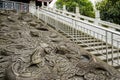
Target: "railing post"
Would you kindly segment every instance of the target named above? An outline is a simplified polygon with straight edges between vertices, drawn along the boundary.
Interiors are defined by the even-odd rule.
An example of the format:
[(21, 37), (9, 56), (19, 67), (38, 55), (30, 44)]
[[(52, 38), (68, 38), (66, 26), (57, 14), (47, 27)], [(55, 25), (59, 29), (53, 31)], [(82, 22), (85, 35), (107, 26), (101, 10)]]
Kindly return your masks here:
[(53, 7), (53, 9), (56, 9), (56, 4), (54, 4)]
[(66, 9), (66, 5), (63, 5), (63, 15), (67, 10)]
[(39, 19), (39, 9), (36, 10), (36, 11), (38, 19)]
[(54, 11), (56, 10), (56, 3), (55, 5), (54, 3), (53, 8), (50, 9)]
[(77, 5), (76, 7), (76, 17), (77, 19), (80, 15), (79, 7)]
[(49, 6), (49, 2), (47, 2), (47, 8)]
[(111, 63), (113, 66), (114, 60), (114, 55), (113, 57), (114, 51), (113, 52), (114, 48), (113, 43), (114, 45), (113, 40), (113, 33), (111, 33), (111, 38), (112, 50), (111, 48), (112, 52), (111, 56), (112, 62)]
[(95, 24), (98, 25), (99, 25), (100, 18), (100, 14), (99, 10), (95, 10)]
[(44, 2), (42, 0), (42, 9), (44, 6)]
[(49, 7), (49, 2), (47, 2), (47, 10)]
[(106, 44), (106, 60), (108, 64), (108, 32), (106, 30), (105, 34), (106, 38), (106, 42), (105, 40)]
[(73, 18), (72, 20), (72, 24), (73, 28), (76, 28), (76, 22)]

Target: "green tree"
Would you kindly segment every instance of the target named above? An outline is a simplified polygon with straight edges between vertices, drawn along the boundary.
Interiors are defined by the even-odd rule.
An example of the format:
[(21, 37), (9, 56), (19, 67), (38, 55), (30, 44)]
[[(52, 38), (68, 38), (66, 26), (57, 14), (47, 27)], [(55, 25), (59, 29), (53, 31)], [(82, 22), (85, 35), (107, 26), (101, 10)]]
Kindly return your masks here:
[(56, 4), (57, 6), (57, 8), (62, 9), (62, 6), (65, 5), (66, 5), (67, 11), (74, 12), (75, 12), (75, 9), (77, 5), (80, 9), (80, 14), (91, 17), (95, 17), (95, 13), (94, 12), (92, 3), (88, 0), (57, 0)]
[(120, 24), (120, 0), (104, 0), (101, 2), (97, 3), (96, 7), (98, 7), (96, 8), (100, 10), (101, 19), (107, 21), (118, 24)]

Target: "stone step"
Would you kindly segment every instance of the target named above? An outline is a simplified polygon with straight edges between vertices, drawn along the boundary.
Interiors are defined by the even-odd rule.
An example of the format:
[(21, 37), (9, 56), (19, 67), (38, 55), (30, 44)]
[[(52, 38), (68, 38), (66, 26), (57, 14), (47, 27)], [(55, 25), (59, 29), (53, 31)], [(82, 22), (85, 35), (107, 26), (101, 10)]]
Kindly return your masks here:
[(66, 30), (64, 29), (65, 32), (70, 33), (79, 34), (83, 33), (81, 34), (85, 34), (83, 32), (70, 30)]
[[(95, 45), (97, 46), (87, 47), (83, 48), (87, 50), (87, 51), (91, 51), (104, 49), (106, 48), (106, 45)], [(108, 46), (108, 48), (111, 48), (111, 46)]]
[(118, 68), (119, 70), (120, 68), (120, 62), (117, 61), (119, 60), (114, 60), (112, 65), (112, 61), (109, 61), (108, 64), (113, 66), (114, 67)]
[(97, 42), (99, 41), (93, 39), (89, 39), (87, 40), (75, 40), (76, 44), (77, 42), (80, 43), (78, 42), (85, 43), (86, 43), (86, 44), (90, 42), (92, 43)]
[[(102, 49), (104, 50), (94, 51), (90, 51), (90, 53), (95, 55), (100, 54), (105, 54), (106, 53), (106, 49)], [(107, 50), (108, 54), (112, 53), (112, 49), (109, 49)], [(113, 49), (114, 54), (115, 52), (119, 52), (118, 51), (117, 49)]]
[(72, 38), (67, 38), (71, 40), (77, 40), (75, 39), (79, 40), (83, 40), (86, 39), (84, 40), (89, 39), (95, 39), (91, 37), (76, 37)]
[(76, 33), (72, 34), (74, 33), (65, 32), (61, 31), (60, 33), (65, 33), (71, 35), (83, 36), (89, 36), (86, 34), (78, 34)]
[[(90, 39), (92, 39), (91, 42), (95, 41), (96, 39), (94, 40), (94, 38), (91, 37), (88, 37), (88, 36), (87, 37), (83, 35), (78, 35), (77, 37), (80, 37), (80, 39), (76, 39), (80, 41), (80, 39), (86, 38), (85, 39), (88, 39), (88, 40), (82, 40), (82, 43), (83, 41), (85, 42), (85, 41), (87, 41), (87, 42), (90, 41)], [(73, 40), (74, 37), (76, 37), (76, 36), (71, 34), (71, 35), (69, 35), (63, 32), (62, 34), (65, 36), (70, 39)], [(75, 38), (74, 40), (76, 40)], [(73, 38), (72, 38), (73, 37)], [(82, 37), (82, 38), (81, 38)]]
[[(106, 61), (106, 55), (103, 54), (103, 55), (98, 56), (98, 58), (102, 59), (100, 60)], [(118, 54), (120, 54), (120, 53), (115, 53), (113, 55), (114, 60), (118, 59), (118, 57), (120, 58), (120, 55)], [(108, 54), (108, 60), (111, 61), (112, 59), (112, 54)], [(118, 55), (119, 55), (119, 56), (118, 56)]]
[(70, 36), (77, 37), (91, 37), (86, 35), (81, 35), (69, 34)]
[(101, 42), (93, 42), (95, 43), (91, 42), (93, 43), (89, 42), (91, 43), (81, 44), (77, 44), (80, 46), (88, 46), (86, 45), (90, 46), (103, 45), (105, 45), (105, 43)]
[(64, 35), (76, 37), (88, 37), (90, 36), (86, 35), (80, 34), (82, 35), (78, 34), (72, 34), (68, 33), (60, 32), (61, 33)]

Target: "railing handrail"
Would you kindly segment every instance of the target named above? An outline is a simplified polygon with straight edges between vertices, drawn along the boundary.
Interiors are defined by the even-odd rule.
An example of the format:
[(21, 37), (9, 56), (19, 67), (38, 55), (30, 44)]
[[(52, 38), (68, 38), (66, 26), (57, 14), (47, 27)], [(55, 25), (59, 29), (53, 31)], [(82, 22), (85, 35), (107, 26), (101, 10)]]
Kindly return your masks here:
[[(85, 18), (85, 20), (88, 19), (86, 20), (94, 21), (94, 18), (87, 17), (87, 16), (80, 15), (77, 17), (81, 18)], [(68, 14), (72, 16), (75, 16), (77, 14), (70, 12), (66, 12), (68, 11), (64, 12), (64, 14)], [(63, 12), (63, 10), (55, 9), (56, 11)]]
[(106, 21), (100, 20), (99, 23), (107, 26), (108, 24), (108, 28), (109, 27), (117, 29), (120, 29), (120, 25), (113, 23), (108, 22)]
[[(116, 29), (120, 29), (120, 25), (118, 24), (113, 23), (101, 20), (99, 20), (98, 24), (107, 26), (108, 27)], [(94, 18), (89, 17), (82, 15), (81, 15), (76, 16), (80, 19), (81, 18), (85, 20), (86, 20), (90, 21), (95, 22), (96, 19)], [(64, 14), (69, 14), (67, 15), (75, 16), (77, 14), (70, 12), (64, 11)], [(55, 9), (55, 11), (62, 12), (63, 14), (63, 10)]]
[[(120, 32), (114, 31), (107, 28), (101, 27), (101, 26), (90, 23), (86, 22), (87, 21), (79, 20), (79, 19), (68, 16), (62, 15), (64, 14), (59, 14), (60, 15), (68, 18), (72, 18), (73, 20), (82, 22), (83, 23), (88, 24), (102, 30), (104, 30), (115, 34), (120, 35)], [(55, 12), (45, 8), (41, 8), (44, 10), (49, 11), (53, 13), (57, 14), (59, 13)]]

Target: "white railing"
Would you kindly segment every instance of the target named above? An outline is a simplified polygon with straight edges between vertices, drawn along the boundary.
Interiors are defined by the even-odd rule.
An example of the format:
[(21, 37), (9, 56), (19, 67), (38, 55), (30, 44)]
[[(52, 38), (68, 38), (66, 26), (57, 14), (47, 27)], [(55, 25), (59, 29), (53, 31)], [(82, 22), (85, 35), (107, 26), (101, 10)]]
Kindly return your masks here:
[[(100, 54), (104, 54), (104, 58), (105, 56), (108, 63), (109, 57), (109, 55), (108, 57), (110, 51), (111, 51), (110, 57), (112, 60), (111, 64), (113, 65), (114, 64), (120, 65), (120, 56), (119, 58), (120, 54), (120, 39), (119, 41), (120, 37), (120, 33), (103, 27), (96, 25), (93, 24), (83, 20), (81, 20), (77, 18), (75, 18), (75, 14), (70, 13), (69, 16), (64, 15), (67, 13), (61, 11), (57, 11), (53, 9), (46, 8), (42, 8), (38, 10), (36, 10), (34, 6), (31, 6), (30, 8), (30, 12), (35, 15), (40, 19), (47, 23), (48, 24), (52, 26), (58, 30), (60, 30), (69, 35), (75, 39), (78, 39), (79, 40), (77, 36), (82, 35), (85, 37), (85, 36), (83, 35), (88, 34), (88, 36), (93, 36), (95, 38), (93, 42), (96, 42), (96, 39), (100, 39), (97, 41), (101, 40), (103, 42), (101, 46), (104, 46), (104, 42), (106, 47), (106, 51), (99, 52), (99, 50), (95, 50)], [(94, 46), (90, 46), (85, 43), (85, 46), (86, 45), (92, 48)], [(117, 58), (115, 62), (114, 60), (114, 57), (116, 57)], [(79, 32), (80, 31), (84, 34), (79, 34)], [(90, 18), (89, 20), (95, 20), (91, 18)], [(109, 48), (109, 46), (111, 46), (110, 50)], [(114, 55), (114, 54), (118, 54), (115, 56)], [(84, 45), (84, 42), (82, 42), (83, 43)], [(72, 14), (72, 16), (70, 15)], [(69, 30), (69, 34), (68, 32)], [(76, 37), (73, 37), (74, 36)]]
[(29, 4), (25, 3), (18, 2), (10, 1), (0, 1), (0, 9), (10, 10), (14, 10), (19, 11), (29, 12)]
[(104, 27), (109, 28), (113, 30), (117, 30), (116, 29), (120, 30), (120, 25), (108, 22), (102, 20), (98, 20), (98, 21), (95, 19), (96, 18), (92, 18), (85, 16), (81, 15), (77, 15), (74, 13), (69, 12), (61, 10), (54, 8), (56, 9), (51, 8), (53, 9), (49, 8), (48, 7), (49, 10), (54, 11), (58, 13), (63, 14), (66, 16), (69, 16), (80, 19), (81, 20), (91, 23), (96, 24), (96, 22), (96, 20), (98, 25)]

